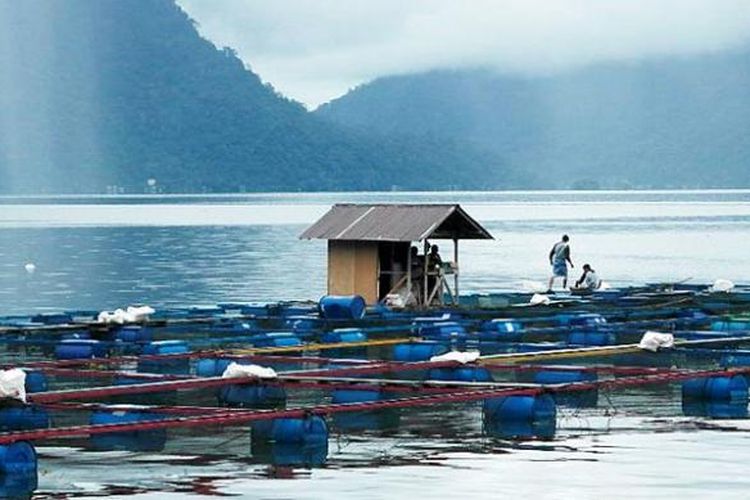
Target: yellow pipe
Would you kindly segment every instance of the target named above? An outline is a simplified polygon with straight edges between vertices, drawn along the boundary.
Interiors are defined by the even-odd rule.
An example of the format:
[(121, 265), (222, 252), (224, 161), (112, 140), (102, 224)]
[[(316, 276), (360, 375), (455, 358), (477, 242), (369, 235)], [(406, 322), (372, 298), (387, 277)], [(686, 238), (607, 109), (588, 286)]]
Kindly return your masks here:
[(600, 347), (591, 347), (575, 349), (564, 349), (527, 353), (512, 353), (493, 355), (480, 358), (480, 364), (499, 364), (525, 362), (540, 360), (603, 356), (621, 354), (625, 354), (644, 351), (635, 344), (625, 344), (621, 345)]
[[(484, 364), (498, 364), (524, 362), (540, 360), (573, 358), (601, 356), (647, 352), (640, 348), (638, 344), (621, 344), (619, 345), (603, 346), (583, 347), (575, 349), (560, 349), (528, 353), (509, 353), (484, 356), (479, 359), (479, 363)], [(689, 345), (710, 344), (715, 341), (688, 340), (674, 340), (674, 346)], [(723, 343), (731, 341), (745, 341), (750, 340), (746, 337), (736, 337), (732, 338), (716, 339), (715, 343)]]

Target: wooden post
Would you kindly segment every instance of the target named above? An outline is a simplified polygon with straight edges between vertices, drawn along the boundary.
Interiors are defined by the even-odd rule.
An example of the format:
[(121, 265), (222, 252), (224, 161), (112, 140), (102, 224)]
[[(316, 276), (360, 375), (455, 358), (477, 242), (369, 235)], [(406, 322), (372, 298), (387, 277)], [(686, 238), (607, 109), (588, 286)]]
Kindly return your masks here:
[(428, 300), (429, 291), (428, 288), (428, 261), (429, 243), (425, 238), (424, 243), (424, 274), (423, 278), (424, 282), (423, 286), (424, 290), (423, 299), (423, 304), (425, 307), (429, 305)]
[(407, 293), (406, 300), (408, 303), (409, 296), (412, 295), (412, 280), (411, 269), (412, 265), (411, 248), (411, 242), (410, 242), (407, 255), (407, 271), (406, 275), (407, 281)]
[(454, 293), (455, 298), (454, 303), (458, 305), (459, 295), (459, 258), (458, 239), (454, 237), (454, 263), (455, 267), (454, 272)]

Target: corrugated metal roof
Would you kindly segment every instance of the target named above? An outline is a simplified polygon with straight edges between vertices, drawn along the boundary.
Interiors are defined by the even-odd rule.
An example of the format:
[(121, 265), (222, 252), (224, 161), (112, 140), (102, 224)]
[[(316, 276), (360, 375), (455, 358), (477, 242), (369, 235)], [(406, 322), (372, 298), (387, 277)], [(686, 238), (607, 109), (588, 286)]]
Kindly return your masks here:
[(492, 239), (492, 236), (457, 204), (430, 204), (426, 205), (408, 204), (336, 204), (327, 213), (300, 236), (301, 239), (351, 240), (356, 241), (419, 241), (427, 238), (446, 239)]

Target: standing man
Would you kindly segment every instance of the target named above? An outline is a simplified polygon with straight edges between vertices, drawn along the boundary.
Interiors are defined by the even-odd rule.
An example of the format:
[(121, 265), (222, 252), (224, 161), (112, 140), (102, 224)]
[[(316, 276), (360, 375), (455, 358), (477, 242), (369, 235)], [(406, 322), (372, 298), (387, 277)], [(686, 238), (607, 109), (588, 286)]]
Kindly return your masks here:
[(575, 268), (570, 257), (569, 239), (568, 235), (563, 235), (562, 240), (553, 246), (549, 254), (549, 260), (552, 267), (552, 275), (549, 280), (548, 292), (552, 291), (553, 284), (556, 277), (561, 277), (563, 281), (563, 288), (567, 288), (567, 279), (568, 273), (567, 264), (569, 263), (571, 268)]

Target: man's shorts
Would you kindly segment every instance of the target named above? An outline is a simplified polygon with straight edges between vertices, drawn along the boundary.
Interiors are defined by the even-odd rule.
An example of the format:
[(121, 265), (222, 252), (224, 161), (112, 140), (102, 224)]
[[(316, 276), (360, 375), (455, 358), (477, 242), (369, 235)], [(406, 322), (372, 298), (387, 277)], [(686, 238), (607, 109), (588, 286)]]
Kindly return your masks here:
[(567, 265), (565, 261), (556, 261), (553, 265), (553, 275), (556, 277), (562, 277), (567, 278), (568, 274), (568, 270)]

